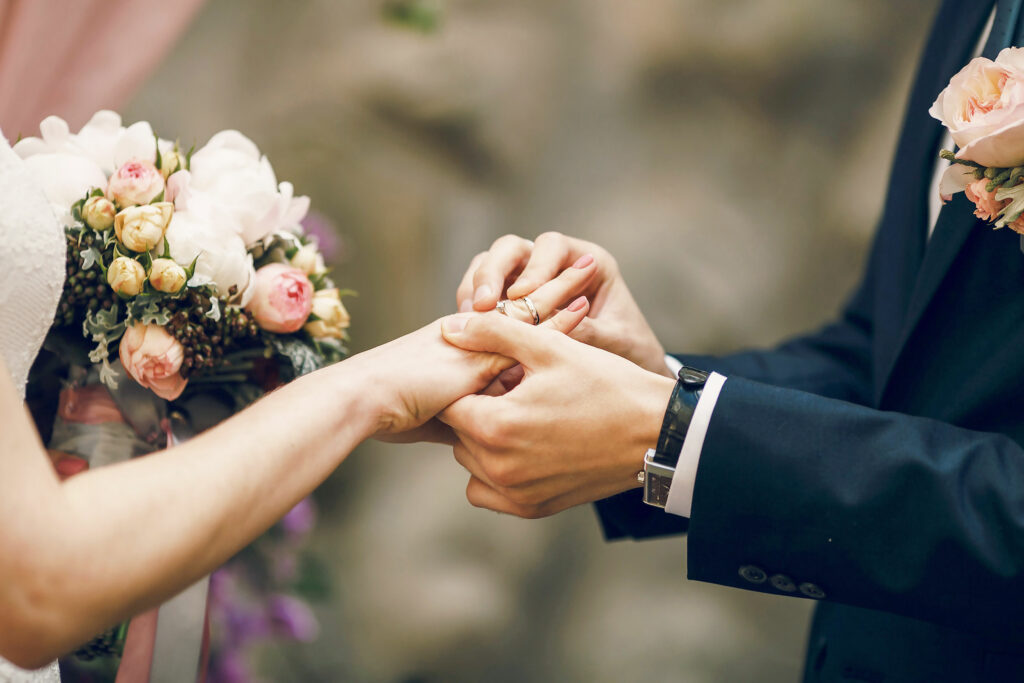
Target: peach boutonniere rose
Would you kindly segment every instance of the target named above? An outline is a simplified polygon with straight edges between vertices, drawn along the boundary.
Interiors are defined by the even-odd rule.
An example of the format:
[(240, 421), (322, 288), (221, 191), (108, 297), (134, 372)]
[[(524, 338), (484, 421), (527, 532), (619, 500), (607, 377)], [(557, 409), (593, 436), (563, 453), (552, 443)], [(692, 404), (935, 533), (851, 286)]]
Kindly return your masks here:
[(975, 58), (953, 77), (948, 85), (938, 96), (929, 113), (946, 127), (958, 147), (958, 151), (943, 150), (940, 155), (951, 162), (940, 183), (940, 193), (944, 201), (949, 201), (956, 192), (963, 192), (976, 205), (975, 216), (992, 223), (995, 228), (1008, 227), (1024, 236), (1024, 86), (1024, 48), (1011, 47), (1001, 51), (994, 61), (983, 57)]

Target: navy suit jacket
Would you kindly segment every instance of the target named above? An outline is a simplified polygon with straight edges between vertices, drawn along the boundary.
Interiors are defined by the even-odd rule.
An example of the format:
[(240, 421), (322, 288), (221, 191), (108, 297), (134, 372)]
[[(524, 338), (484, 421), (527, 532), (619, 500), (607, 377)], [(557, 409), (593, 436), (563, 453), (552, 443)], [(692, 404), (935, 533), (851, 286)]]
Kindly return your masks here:
[(961, 194), (943, 208), (931, 239), (927, 240), (927, 195), (942, 129), (926, 112), (937, 94), (967, 61), (991, 9), (991, 0), (947, 0), (941, 7), (911, 95), (880, 224), (863, 281), (837, 321), (818, 332), (792, 340), (775, 349), (717, 357), (679, 356), (681, 361), (728, 376), (713, 414), (700, 458), (689, 521), (643, 505), (636, 490), (597, 503), (607, 538), (644, 537), (688, 531), (687, 577), (728, 586), (802, 597), (801, 583), (823, 591), (812, 628), (805, 670), (805, 681), (1024, 681), (1024, 258), (1015, 232), (995, 231), (972, 215), (973, 206)]

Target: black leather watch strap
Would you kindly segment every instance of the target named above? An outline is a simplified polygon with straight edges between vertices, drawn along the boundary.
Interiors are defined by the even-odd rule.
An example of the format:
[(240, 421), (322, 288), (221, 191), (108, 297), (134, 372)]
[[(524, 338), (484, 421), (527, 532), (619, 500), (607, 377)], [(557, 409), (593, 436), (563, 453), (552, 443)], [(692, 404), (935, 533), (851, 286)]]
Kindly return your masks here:
[(677, 381), (666, 410), (654, 455), (652, 459), (656, 463), (674, 468), (677, 463), (692, 417), (709, 374), (684, 365), (679, 371)]

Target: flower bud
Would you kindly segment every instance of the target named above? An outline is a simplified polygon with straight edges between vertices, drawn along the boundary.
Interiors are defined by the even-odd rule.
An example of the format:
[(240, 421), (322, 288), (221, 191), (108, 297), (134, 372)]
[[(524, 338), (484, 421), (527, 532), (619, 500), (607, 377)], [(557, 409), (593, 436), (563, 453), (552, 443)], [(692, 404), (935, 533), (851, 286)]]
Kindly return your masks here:
[(350, 323), (350, 317), (341, 300), (338, 288), (319, 290), (314, 293), (311, 312), (319, 319), (310, 321), (304, 325), (305, 331), (315, 338), (344, 338), (344, 330), (348, 328)]
[(120, 166), (109, 179), (107, 187), (107, 197), (122, 208), (130, 206), (148, 204), (161, 194), (165, 188), (163, 176), (153, 163), (144, 160), (134, 159)]
[(117, 257), (110, 265), (107, 270), (107, 282), (116, 293), (127, 296), (135, 296), (141, 292), (146, 279), (145, 269), (138, 261), (127, 257)]
[(151, 285), (158, 291), (173, 294), (179, 292), (185, 286), (187, 278), (186, 272), (181, 266), (171, 259), (163, 258), (154, 259), (149, 278)]
[(253, 316), (260, 328), (272, 332), (284, 334), (295, 332), (301, 328), (310, 314), (313, 295), (313, 286), (304, 273), (284, 264), (274, 263), (264, 266), (256, 271), (253, 295), (246, 308)]
[(91, 196), (84, 204), (82, 208), (82, 217), (86, 224), (91, 228), (97, 231), (107, 230), (113, 225), (116, 212), (114, 204), (109, 200), (102, 196)]
[(136, 252), (146, 252), (158, 246), (164, 238), (164, 234), (173, 214), (173, 205), (168, 202), (161, 202), (156, 204), (130, 207), (121, 211), (115, 216), (114, 225), (118, 239), (129, 249)]
[(323, 259), (314, 245), (308, 244), (300, 247), (290, 260), (290, 264), (307, 275), (311, 275), (325, 270)]
[(186, 160), (185, 155), (176, 148), (174, 150), (161, 154), (161, 163), (160, 172), (165, 181), (169, 176), (178, 171), (186, 169)]

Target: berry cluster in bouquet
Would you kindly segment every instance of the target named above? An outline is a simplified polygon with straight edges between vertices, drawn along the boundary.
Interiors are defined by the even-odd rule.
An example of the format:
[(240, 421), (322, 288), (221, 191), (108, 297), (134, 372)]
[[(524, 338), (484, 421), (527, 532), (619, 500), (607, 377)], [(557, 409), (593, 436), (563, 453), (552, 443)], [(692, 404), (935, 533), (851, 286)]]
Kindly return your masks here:
[[(278, 183), (271, 165), (254, 143), (237, 131), (221, 131), (203, 147), (186, 151), (177, 143), (157, 137), (148, 122), (124, 126), (115, 112), (100, 111), (75, 135), (61, 118), (49, 117), (40, 124), (41, 136), (21, 139), (14, 146), (64, 224), (67, 244), (66, 279), (58, 311), (30, 381), (38, 387), (61, 382), (52, 425), (43, 429), (55, 466), (62, 476), (144, 455), (169, 446), (219, 422), (278, 385), (344, 357), (349, 317), (342, 302), (343, 292), (332, 282), (317, 244), (301, 227), (310, 205), (307, 197), (295, 196), (291, 183)], [(77, 663), (98, 659), (115, 668), (126, 630), (122, 626), (80, 650)], [(201, 636), (206, 610), (204, 592), (194, 630)]]

